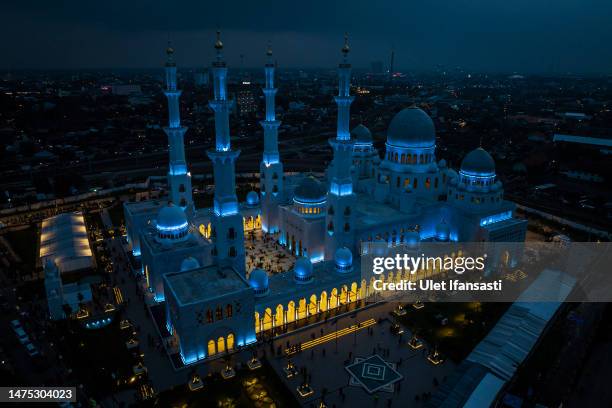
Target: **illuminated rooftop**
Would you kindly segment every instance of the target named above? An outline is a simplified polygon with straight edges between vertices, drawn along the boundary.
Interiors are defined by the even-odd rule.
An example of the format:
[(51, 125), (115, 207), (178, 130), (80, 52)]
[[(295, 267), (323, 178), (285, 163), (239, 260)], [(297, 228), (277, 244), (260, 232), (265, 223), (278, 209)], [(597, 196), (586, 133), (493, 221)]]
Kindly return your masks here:
[(93, 267), (94, 262), (82, 213), (76, 212), (74, 213), (65, 213), (43, 220), (41, 228), (40, 243), (40, 258), (43, 259), (48, 257), (52, 258), (61, 273)]

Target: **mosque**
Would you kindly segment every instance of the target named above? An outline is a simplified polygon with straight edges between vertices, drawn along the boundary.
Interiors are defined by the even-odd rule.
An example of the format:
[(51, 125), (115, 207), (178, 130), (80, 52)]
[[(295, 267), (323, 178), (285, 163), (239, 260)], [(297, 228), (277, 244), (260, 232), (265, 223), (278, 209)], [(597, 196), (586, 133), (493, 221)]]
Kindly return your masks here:
[[(232, 148), (229, 123), (232, 104), (227, 92), (228, 70), (223, 58), (223, 44), (217, 32), (216, 58), (213, 62), (214, 96), (209, 105), (214, 112), (216, 141), (208, 155), (213, 164), (215, 189), (213, 208), (194, 208), (191, 189), (191, 177), (185, 157), (183, 138), (187, 128), (181, 126), (174, 49), (167, 47), (166, 92), (170, 121), (164, 129), (169, 139), (168, 198), (164, 201), (124, 202), (128, 243), (134, 256), (140, 258), (143, 274), (155, 301), (164, 304), (167, 331), (176, 341), (182, 362), (187, 365), (256, 342), (264, 333), (342, 306), (362, 301), (372, 295), (371, 282), (361, 278), (361, 244), (369, 242), (385, 242), (388, 246), (418, 242), (521, 242), (525, 241), (526, 221), (514, 217), (515, 205), (503, 199), (503, 185), (496, 177), (494, 160), (483, 148), (476, 148), (464, 158), (457, 172), (436, 156), (436, 135), (433, 121), (423, 110), (413, 107), (402, 109), (389, 124), (385, 151), (382, 157), (374, 147), (370, 131), (363, 124), (349, 130), (350, 107), (355, 97), (350, 94), (351, 66), (348, 59), (350, 49), (346, 36), (338, 69), (337, 136), (328, 142), (333, 150), (333, 161), (322, 178), (307, 174), (285, 175), (278, 146), (278, 130), (281, 123), (275, 115), (275, 67), (269, 47), (265, 68), (265, 118), (260, 122), (264, 132), (264, 149), (260, 166), (260, 192), (250, 192), (242, 204), (237, 199), (235, 181), (235, 163), (241, 151)], [(291, 271), (276, 274), (261, 269), (247, 270), (245, 264), (245, 231), (261, 230), (297, 258)], [(439, 271), (429, 270), (413, 276), (401, 271), (391, 272), (385, 279), (418, 279)]]

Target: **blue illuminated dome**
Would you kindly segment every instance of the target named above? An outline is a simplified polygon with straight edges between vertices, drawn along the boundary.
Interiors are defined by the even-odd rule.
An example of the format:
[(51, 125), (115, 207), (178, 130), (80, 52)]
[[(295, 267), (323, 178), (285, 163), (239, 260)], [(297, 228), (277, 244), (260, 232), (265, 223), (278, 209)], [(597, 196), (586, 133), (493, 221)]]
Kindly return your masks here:
[(348, 272), (352, 270), (352, 265), (353, 257), (351, 252), (347, 247), (342, 247), (337, 249), (334, 256), (334, 259), (336, 270), (340, 272)]
[(395, 146), (409, 148), (427, 148), (435, 146), (435, 128), (432, 119), (421, 109), (414, 107), (410, 107), (402, 110), (394, 116), (389, 126), (387, 133), (387, 144)]
[(255, 206), (259, 205), (260, 200), (259, 195), (256, 191), (250, 191), (249, 193), (248, 191), (246, 198), (246, 202), (248, 206)]
[(188, 221), (185, 212), (179, 206), (175, 206), (171, 201), (168, 205), (163, 207), (159, 212), (156, 221), (156, 227), (158, 234), (158, 238), (165, 240), (177, 240), (186, 237), (188, 233), (189, 227)]
[(301, 201), (309, 202), (324, 201), (326, 198), (326, 190), (322, 183), (313, 176), (309, 175), (303, 179), (296, 188), (294, 194), (295, 199)]
[(461, 172), (472, 175), (491, 175), (495, 174), (495, 162), (491, 155), (481, 147), (479, 147), (466, 155), (461, 164)]
[(294, 278), (297, 283), (306, 283), (312, 281), (313, 277), (313, 267), (312, 263), (309, 258), (305, 257), (299, 257), (295, 263), (294, 268)]
[(268, 293), (269, 285), (269, 281), (267, 273), (261, 269), (255, 269), (250, 273), (249, 280), (249, 285), (253, 288), (256, 297), (260, 297), (264, 296)]
[(371, 144), (372, 142), (372, 135), (369, 129), (365, 126), (361, 124), (357, 126), (351, 131), (351, 133), (356, 142), (362, 144)]
[(192, 257), (187, 257), (182, 261), (180, 270), (182, 271), (186, 271), (199, 268), (200, 266), (199, 262), (194, 258)]
[(449, 240), (450, 232), (450, 228), (447, 223), (443, 220), (435, 226), (435, 240), (445, 242)]

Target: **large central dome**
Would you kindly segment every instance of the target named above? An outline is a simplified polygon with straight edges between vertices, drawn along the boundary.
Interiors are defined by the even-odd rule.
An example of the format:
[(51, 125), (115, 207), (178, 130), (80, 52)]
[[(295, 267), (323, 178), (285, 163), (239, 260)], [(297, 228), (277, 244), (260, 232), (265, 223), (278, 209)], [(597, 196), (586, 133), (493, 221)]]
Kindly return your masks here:
[(311, 202), (325, 200), (326, 194), (326, 190), (324, 186), (317, 179), (311, 175), (309, 175), (302, 180), (296, 188), (294, 194), (294, 198), (301, 201)]
[(402, 110), (395, 115), (390, 124), (387, 133), (387, 144), (395, 146), (409, 148), (427, 148), (435, 146), (435, 128), (432, 119), (421, 109), (414, 107), (410, 107)]

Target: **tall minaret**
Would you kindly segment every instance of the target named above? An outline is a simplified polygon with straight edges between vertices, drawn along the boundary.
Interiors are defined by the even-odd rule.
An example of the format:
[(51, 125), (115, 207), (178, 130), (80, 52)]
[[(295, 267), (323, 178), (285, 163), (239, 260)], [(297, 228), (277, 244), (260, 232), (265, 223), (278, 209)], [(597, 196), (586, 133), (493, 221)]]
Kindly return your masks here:
[(339, 80), (339, 92), (335, 99), (338, 106), (337, 133), (336, 138), (329, 141), (334, 151), (334, 156), (328, 173), (330, 184), (327, 200), (327, 207), (325, 245), (325, 259), (333, 259), (336, 249), (345, 246), (353, 251), (357, 248), (353, 248), (354, 210), (355, 195), (353, 194), (351, 173), (352, 161), (353, 142), (350, 138), (349, 126), (350, 114), (350, 106), (354, 98), (350, 93), (350, 86), (351, 66), (347, 59), (350, 49), (348, 43), (348, 35), (345, 33), (345, 42), (342, 49), (343, 59), (338, 68)]
[(231, 149), (229, 121), (229, 115), (232, 103), (227, 97), (227, 68), (222, 56), (223, 44), (220, 39), (220, 32), (217, 30), (217, 39), (215, 43), (216, 59), (212, 65), (214, 81), (214, 99), (210, 101), (209, 105), (214, 112), (215, 118), (216, 146), (214, 150), (210, 150), (206, 153), (213, 163), (215, 189), (214, 190), (214, 213), (212, 218), (213, 238), (215, 245), (213, 254), (219, 265), (230, 265), (243, 275), (245, 274), (245, 260), (243, 220), (239, 210), (235, 184), (235, 162), (241, 151)]
[(278, 207), (282, 200), (283, 188), (283, 166), (280, 160), (278, 148), (278, 129), (281, 123), (280, 121), (276, 120), (275, 107), (275, 97), (277, 90), (274, 86), (274, 76), (275, 66), (272, 60), (272, 49), (268, 45), (267, 54), (267, 62), (265, 66), (265, 88), (262, 90), (265, 96), (266, 106), (265, 120), (261, 121), (260, 123), (264, 131), (264, 148), (263, 157), (260, 166), (260, 186), (262, 198), (261, 202), (262, 216), (262, 228), (265, 232), (274, 233), (279, 230), (279, 209)]
[(193, 211), (193, 205), (191, 181), (191, 175), (187, 168), (185, 157), (184, 142), (184, 135), (188, 128), (181, 126), (180, 119), (179, 99), (182, 92), (177, 89), (177, 73), (176, 64), (173, 57), (174, 50), (168, 43), (167, 54), (167, 59), (165, 67), (166, 75), (166, 88), (165, 93), (168, 102), (169, 124), (164, 130), (168, 137), (169, 147), (169, 162), (168, 181), (170, 200), (185, 210), (188, 214)]

